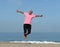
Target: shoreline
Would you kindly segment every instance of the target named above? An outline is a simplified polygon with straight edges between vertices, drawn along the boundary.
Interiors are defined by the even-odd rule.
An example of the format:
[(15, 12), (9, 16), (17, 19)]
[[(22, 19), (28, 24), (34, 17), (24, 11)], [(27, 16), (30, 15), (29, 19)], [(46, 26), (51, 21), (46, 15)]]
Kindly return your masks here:
[(50, 41), (30, 41), (24, 40), (26, 41), (1, 41), (0, 43), (26, 43), (37, 44), (60, 44), (60, 42), (56, 42)]

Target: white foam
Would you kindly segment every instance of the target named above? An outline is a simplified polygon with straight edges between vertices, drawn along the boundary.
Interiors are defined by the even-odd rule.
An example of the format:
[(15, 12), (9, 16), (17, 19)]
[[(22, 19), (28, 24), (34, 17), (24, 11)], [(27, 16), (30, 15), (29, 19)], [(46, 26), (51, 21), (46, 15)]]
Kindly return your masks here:
[(51, 42), (45, 41), (10, 41), (10, 43), (33, 43), (40, 44), (38, 43), (43, 44), (60, 44), (60, 43), (49, 41)]

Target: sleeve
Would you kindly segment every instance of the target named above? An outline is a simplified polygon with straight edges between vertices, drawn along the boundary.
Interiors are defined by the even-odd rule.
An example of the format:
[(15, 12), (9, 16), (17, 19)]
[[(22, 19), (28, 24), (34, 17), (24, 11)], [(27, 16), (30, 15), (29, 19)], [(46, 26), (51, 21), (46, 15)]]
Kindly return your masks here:
[(25, 11), (24, 14), (25, 16)]
[(24, 12), (24, 16), (28, 15), (27, 14), (27, 12)]
[(35, 18), (36, 17), (33, 13), (33, 18)]

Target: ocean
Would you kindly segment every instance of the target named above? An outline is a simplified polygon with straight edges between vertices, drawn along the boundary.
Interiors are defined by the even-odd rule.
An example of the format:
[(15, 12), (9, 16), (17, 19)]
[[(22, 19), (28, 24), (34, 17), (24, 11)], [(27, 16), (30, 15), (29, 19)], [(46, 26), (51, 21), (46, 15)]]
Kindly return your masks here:
[[(27, 41), (34, 41), (47, 42), (56, 42), (60, 43), (60, 32), (32, 32), (29, 36), (28, 34)], [(11, 42), (16, 41), (14, 42), (19, 41), (24, 41), (23, 34), (23, 32), (0, 32), (0, 42), (9, 42), (13, 41)]]

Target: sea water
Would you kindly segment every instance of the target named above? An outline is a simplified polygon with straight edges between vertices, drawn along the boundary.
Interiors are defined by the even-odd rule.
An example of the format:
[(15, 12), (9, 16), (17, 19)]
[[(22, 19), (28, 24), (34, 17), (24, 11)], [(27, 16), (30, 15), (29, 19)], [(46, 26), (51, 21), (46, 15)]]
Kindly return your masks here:
[[(32, 32), (29, 36), (28, 34), (27, 41), (31, 42), (31, 41), (39, 43), (38, 42), (42, 43), (41, 42), (47, 43), (45, 42), (51, 42), (49, 43), (54, 42), (60, 43), (60, 32)], [(23, 34), (23, 32), (0, 32), (0, 42), (13, 42), (24, 41)]]

